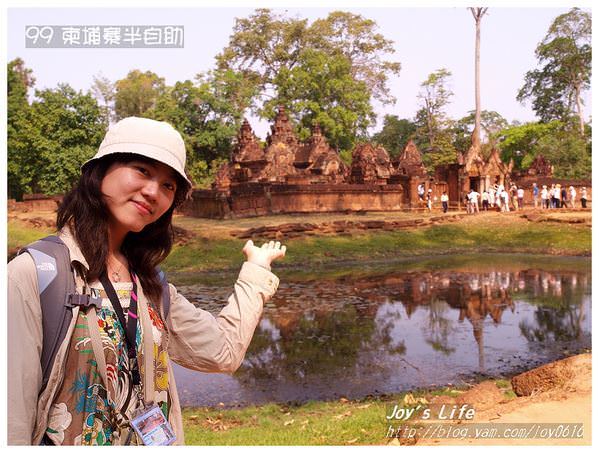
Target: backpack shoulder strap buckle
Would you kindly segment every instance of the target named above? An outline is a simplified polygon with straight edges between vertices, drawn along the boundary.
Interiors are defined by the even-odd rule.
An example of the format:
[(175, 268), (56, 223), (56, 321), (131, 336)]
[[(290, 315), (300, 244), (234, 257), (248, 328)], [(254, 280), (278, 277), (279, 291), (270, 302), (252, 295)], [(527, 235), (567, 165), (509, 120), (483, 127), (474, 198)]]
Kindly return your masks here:
[(101, 298), (94, 297), (88, 294), (69, 294), (65, 303), (65, 306), (72, 308), (75, 306), (79, 306), (83, 308), (88, 308), (94, 305), (98, 309), (102, 308), (102, 303)]

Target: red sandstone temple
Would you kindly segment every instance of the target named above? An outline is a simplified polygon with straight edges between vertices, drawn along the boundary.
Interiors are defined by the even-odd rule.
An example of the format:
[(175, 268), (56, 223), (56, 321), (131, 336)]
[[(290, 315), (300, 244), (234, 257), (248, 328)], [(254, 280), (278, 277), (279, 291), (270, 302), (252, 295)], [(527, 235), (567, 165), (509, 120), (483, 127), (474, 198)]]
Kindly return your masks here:
[[(472, 147), (464, 156), (458, 155), (458, 163), (437, 167), (432, 177), (427, 174), (419, 151), (411, 139), (400, 156), (393, 160), (382, 146), (360, 143), (353, 149), (351, 168), (346, 165), (335, 150), (330, 147), (318, 126), (314, 127), (308, 141), (301, 143), (296, 136), (284, 108), (280, 107), (263, 150), (248, 121), (244, 122), (238, 134), (236, 145), (229, 161), (220, 168), (211, 190), (194, 190), (191, 201), (182, 208), (186, 214), (198, 217), (219, 218), (234, 218), (288, 213), (391, 211), (424, 208), (417, 195), (417, 185), (422, 184), (433, 191), (433, 199), (439, 200), (443, 190), (448, 193), (451, 208), (459, 208), (461, 199), (471, 188), (480, 192), (496, 184), (509, 185), (512, 164), (503, 164), (495, 147), (487, 161)], [(549, 177), (553, 168), (539, 155), (527, 174), (517, 175), (519, 179)]]

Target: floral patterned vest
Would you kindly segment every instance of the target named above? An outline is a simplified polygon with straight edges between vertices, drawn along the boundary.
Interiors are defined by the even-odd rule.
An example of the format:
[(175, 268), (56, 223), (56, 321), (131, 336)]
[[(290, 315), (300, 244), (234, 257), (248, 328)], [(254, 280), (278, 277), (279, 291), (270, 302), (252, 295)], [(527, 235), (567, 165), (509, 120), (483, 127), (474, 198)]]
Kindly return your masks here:
[[(80, 310), (70, 342), (66, 363), (65, 378), (57, 393), (50, 410), (46, 434), (56, 445), (121, 445), (128, 432), (127, 422), (138, 405), (138, 400), (130, 380), (124, 331), (108, 297), (98, 281), (89, 286), (93, 294), (102, 298), (102, 308), (97, 311), (98, 325), (107, 367), (108, 385), (104, 383), (98, 371), (90, 336), (86, 311)], [(162, 340), (165, 336), (166, 328), (157, 311), (148, 305), (154, 346), (154, 382), (155, 400), (167, 419), (171, 403), (168, 378), (168, 353)], [(132, 286), (131, 281), (113, 284), (126, 316), (130, 301)], [(143, 382), (145, 373), (142, 346), (145, 333), (138, 321), (136, 334), (137, 340), (138, 361)], [(135, 434), (132, 438), (132, 444), (137, 444)]]

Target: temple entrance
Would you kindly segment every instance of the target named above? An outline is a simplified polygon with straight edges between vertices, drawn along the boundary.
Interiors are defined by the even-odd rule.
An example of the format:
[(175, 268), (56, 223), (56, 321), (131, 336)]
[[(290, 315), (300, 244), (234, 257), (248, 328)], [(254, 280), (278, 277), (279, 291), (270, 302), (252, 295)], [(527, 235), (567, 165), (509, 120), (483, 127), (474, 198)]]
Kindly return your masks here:
[(478, 177), (470, 177), (469, 180), (469, 189), (472, 190), (479, 192), (480, 192), (480, 178)]

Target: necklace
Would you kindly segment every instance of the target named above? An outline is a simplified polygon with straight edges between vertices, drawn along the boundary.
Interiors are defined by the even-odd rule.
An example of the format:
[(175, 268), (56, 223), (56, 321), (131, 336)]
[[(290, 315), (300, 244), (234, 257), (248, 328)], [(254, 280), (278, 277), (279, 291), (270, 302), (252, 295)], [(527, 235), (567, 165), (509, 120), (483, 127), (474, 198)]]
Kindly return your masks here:
[(121, 278), (120, 273), (124, 266), (124, 265), (117, 261), (117, 263), (120, 264), (119, 268), (116, 270), (113, 269), (110, 275), (111, 275), (111, 279), (115, 282), (120, 282)]

